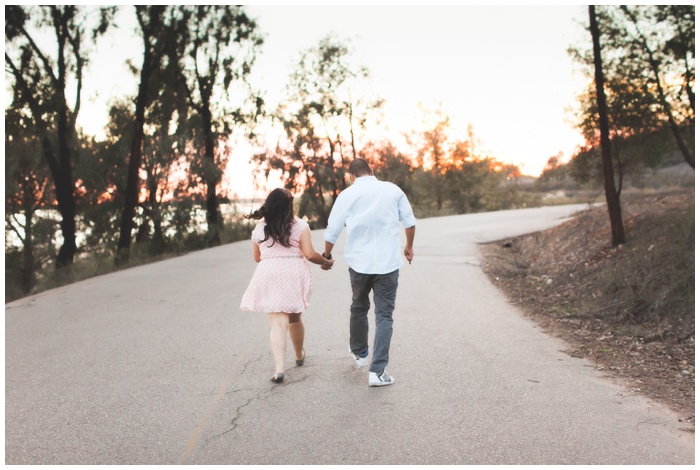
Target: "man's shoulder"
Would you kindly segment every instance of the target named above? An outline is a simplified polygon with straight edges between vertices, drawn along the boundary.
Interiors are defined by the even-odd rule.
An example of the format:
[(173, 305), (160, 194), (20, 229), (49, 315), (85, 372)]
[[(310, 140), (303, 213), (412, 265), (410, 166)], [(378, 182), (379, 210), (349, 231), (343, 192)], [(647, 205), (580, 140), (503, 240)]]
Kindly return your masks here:
[(377, 180), (377, 181), (379, 184), (395, 188), (399, 188), (396, 184), (390, 181), (384, 180)]
[[(384, 188), (392, 188), (400, 189), (395, 183), (385, 180), (381, 180), (374, 176), (368, 178), (363, 186), (372, 187), (376, 188), (378, 186)], [(351, 189), (354, 185), (350, 187)]]
[(366, 193), (374, 194), (378, 191), (385, 192), (398, 192), (403, 193), (400, 187), (390, 181), (380, 180), (375, 177), (371, 177), (359, 184), (355, 183), (341, 191), (336, 201), (349, 198), (357, 197)]
[(399, 194), (404, 194), (404, 192), (399, 186), (392, 182), (388, 181), (377, 180), (383, 190), (394, 193)]

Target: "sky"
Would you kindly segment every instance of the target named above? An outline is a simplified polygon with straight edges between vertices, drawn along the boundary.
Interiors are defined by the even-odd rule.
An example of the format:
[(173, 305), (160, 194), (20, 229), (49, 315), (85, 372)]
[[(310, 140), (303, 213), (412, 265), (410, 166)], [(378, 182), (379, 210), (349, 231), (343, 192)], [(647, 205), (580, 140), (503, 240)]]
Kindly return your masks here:
[[(524, 174), (539, 175), (550, 157), (562, 152), (566, 161), (583, 141), (570, 123), (576, 95), (584, 88), (582, 78), (574, 73), (573, 63), (567, 52), (568, 47), (585, 37), (586, 7), (561, 5), (541, 6), (356, 6), (271, 6), (248, 4), (245, 9), (257, 20), (265, 39), (261, 54), (257, 57), (251, 78), (254, 85), (266, 92), (267, 102), (274, 106), (283, 96), (283, 89), (294, 62), (302, 52), (315, 46), (330, 33), (349, 41), (359, 61), (369, 68), (376, 94), (385, 100), (384, 117), (386, 128), (397, 135), (420, 128), (420, 104), (433, 108), (440, 106), (450, 117), (456, 131), (466, 136), (467, 125), (471, 125), (477, 139), (500, 161), (521, 165)], [(106, 122), (105, 96), (135, 93), (135, 85), (128, 77), (124, 63), (129, 54), (139, 65), (140, 38), (127, 30), (117, 38), (106, 39), (93, 63), (94, 80), (86, 84), (86, 98), (79, 123), (98, 134)], [(234, 153), (227, 171), (240, 197), (261, 196), (252, 187), (248, 150), (239, 147)], [(133, 15), (128, 7), (123, 7), (125, 18)]]

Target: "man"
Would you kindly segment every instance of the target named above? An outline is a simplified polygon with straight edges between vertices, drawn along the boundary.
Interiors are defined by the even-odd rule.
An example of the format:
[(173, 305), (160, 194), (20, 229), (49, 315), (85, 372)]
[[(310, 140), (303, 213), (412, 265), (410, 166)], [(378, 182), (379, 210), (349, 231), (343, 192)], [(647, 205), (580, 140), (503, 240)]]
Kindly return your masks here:
[(393, 315), (398, 284), (399, 269), (403, 262), (401, 256), (399, 223), (403, 224), (406, 236), (406, 243), (403, 253), (410, 265), (413, 258), (413, 244), (416, 220), (406, 196), (400, 188), (392, 183), (377, 180), (366, 160), (357, 157), (350, 164), (348, 168), (353, 184), (340, 193), (332, 209), (324, 235), (325, 243), (324, 257), (330, 260), (332, 250), (344, 227), (347, 227), (348, 237), (344, 255), (349, 267), (352, 295), (352, 303), (350, 309), (350, 352), (359, 367), (367, 366), (368, 350), (368, 313), (370, 306), (369, 293), (373, 290), (375, 307), (375, 334), (372, 359), (369, 368), (369, 386), (382, 386), (394, 384), (394, 379), (385, 371), (389, 361), (389, 351), (393, 330)]

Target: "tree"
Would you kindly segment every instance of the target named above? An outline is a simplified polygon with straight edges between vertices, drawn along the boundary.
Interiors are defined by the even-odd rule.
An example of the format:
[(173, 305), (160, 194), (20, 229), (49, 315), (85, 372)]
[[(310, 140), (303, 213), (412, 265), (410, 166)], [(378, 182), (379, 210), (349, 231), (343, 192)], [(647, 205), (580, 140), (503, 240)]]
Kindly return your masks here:
[[(667, 124), (671, 130), (679, 149), (690, 166), (694, 168), (694, 149), (687, 144), (675, 114), (687, 112), (686, 118), (694, 130), (694, 84), (695, 78), (694, 63), (695, 55), (694, 50), (695, 10), (694, 5), (678, 5), (661, 8), (654, 14), (644, 18), (645, 10), (622, 5), (620, 6), (626, 17), (634, 24), (634, 34), (630, 34), (632, 44), (642, 51), (649, 74), (650, 87), (667, 120)], [(645, 21), (669, 22), (674, 33), (666, 42), (661, 44), (658, 49), (654, 48), (650, 38), (642, 30), (641, 23)], [(682, 85), (677, 86), (676, 100), (681, 101), (685, 91), (688, 106), (671, 102), (672, 96), (668, 89), (673, 87), (673, 84), (665, 85), (668, 75), (674, 73), (683, 77)], [(674, 60), (681, 59), (682, 69), (673, 70)]]
[[(165, 197), (173, 194), (177, 183), (171, 180), (183, 158), (180, 152), (184, 145), (180, 136), (168, 133), (167, 125), (171, 122), (164, 120), (156, 124), (154, 133), (144, 137), (143, 167), (146, 175), (145, 187), (146, 191), (146, 198), (143, 204), (143, 213), (142, 224), (139, 228), (136, 239), (136, 243), (142, 243), (148, 239), (150, 232), (150, 222), (153, 222), (152, 251), (153, 255), (163, 253), (166, 247), (166, 242), (162, 204)], [(162, 102), (167, 103), (168, 99)]]
[(444, 184), (444, 177), (452, 166), (452, 161), (448, 146), (449, 133), (451, 125), (449, 116), (441, 109), (431, 110), (424, 109), (424, 122), (427, 128), (420, 133), (417, 160), (420, 166), (430, 171), (431, 193), (434, 195), (438, 211), (442, 209), (445, 189)]
[[(11, 238), (6, 235), (6, 255), (13, 252), (13, 247), (7, 247), (8, 239), (15, 238), (21, 245), (21, 260), (18, 266), (12, 266), (19, 271), (19, 293), (25, 295), (30, 293), (36, 282), (36, 270), (41, 264), (35, 253), (36, 225), (36, 210), (50, 208), (51, 198), (49, 187), (50, 176), (43, 162), (41, 143), (38, 138), (29, 132), (24, 122), (26, 118), (20, 110), (8, 109), (5, 113), (5, 226), (11, 233)], [(6, 261), (6, 269), (13, 264)]]
[[(94, 10), (68, 5), (54, 5), (35, 8), (8, 4), (5, 8), (6, 22), (6, 43), (16, 52), (11, 56), (6, 48), (6, 69), (13, 78), (13, 107), (27, 110), (27, 125), (34, 131), (41, 141), (43, 156), (50, 170), (61, 219), (60, 224), (63, 242), (56, 259), (56, 266), (60, 268), (71, 265), (76, 251), (76, 210), (72, 161), (75, 143), (75, 123), (80, 109), (83, 74), (88, 58), (85, 48), (87, 39), (93, 40), (107, 30), (115, 7)], [(31, 19), (32, 15), (39, 30), (50, 29), (55, 37), (55, 51), (53, 55), (42, 49), (37, 39), (40, 33), (32, 31)], [(93, 11), (100, 14), (90, 35), (86, 38), (86, 24)], [(70, 107), (68, 94), (74, 92), (74, 101)]]
[(487, 156), (471, 125), (467, 126), (465, 138), (455, 138), (450, 118), (441, 107), (433, 109), (423, 108), (425, 129), (414, 133), (409, 139), (409, 144), (416, 148), (415, 163), (421, 171), (417, 171), (417, 176), (420, 198), (430, 197), (434, 200), (438, 213), (445, 207), (456, 213), (473, 212), (486, 209), (493, 210), (500, 208), (499, 187), (502, 177), (501, 173), (514, 177), (520, 176), (518, 167), (513, 166), (506, 171), (506, 166)]
[(605, 180), (605, 192), (612, 233), (612, 247), (625, 243), (625, 238), (619, 196), (615, 189), (614, 174), (610, 145), (604, 81), (599, 37), (600, 37), (596, 16), (595, 6), (589, 6), (590, 29), (593, 45), (595, 72), (595, 77), (600, 128), (600, 142)]
[(324, 226), (333, 203), (342, 190), (346, 187), (345, 170), (349, 161), (359, 154), (361, 132), (383, 102), (366, 89), (370, 74), (366, 67), (357, 64), (348, 45), (332, 36), (326, 36), (317, 46), (301, 52), (300, 58), (291, 74), (286, 90), (287, 96), (276, 112), (275, 118), (282, 126), (286, 139), (281, 142), (274, 151), (261, 153), (255, 157), (260, 171), (268, 174), (272, 171), (282, 171), (285, 187), (295, 192), (301, 192), (299, 214), (309, 217), (311, 225)]
[(138, 201), (140, 186), (139, 171), (141, 167), (142, 153), (142, 148), (146, 110), (154, 95), (149, 91), (152, 76), (159, 67), (165, 55), (166, 46), (172, 38), (166, 35), (164, 18), (166, 7), (162, 5), (156, 6), (135, 6), (137, 20), (142, 34), (144, 48), (135, 113), (124, 201), (124, 205), (120, 227), (120, 233), (115, 260), (116, 265), (125, 264), (129, 259), (132, 231), (134, 223), (134, 214)]
[(377, 144), (370, 142), (360, 151), (359, 155), (368, 161), (373, 170), (374, 175), (380, 180), (392, 182), (401, 188), (407, 196), (411, 199), (413, 194), (413, 176), (414, 168), (409, 157), (400, 152), (392, 143), (388, 142)]
[[(614, 158), (619, 158), (618, 166), (631, 173), (642, 167), (653, 167), (659, 163), (659, 152), (650, 152), (648, 147), (626, 149), (629, 143), (636, 143), (651, 135), (664, 137), (666, 128), (671, 138), (669, 143), (678, 147), (688, 163), (694, 167), (694, 84), (695, 80), (694, 55), (694, 6), (617, 6), (599, 7), (596, 11), (600, 35), (602, 66), (606, 73), (606, 94)], [(595, 83), (592, 79), (591, 84), (578, 100), (582, 103), (579, 125), (590, 142), (590, 134), (597, 132), (598, 124)], [(591, 48), (580, 50), (572, 48), (570, 52), (576, 60), (584, 65), (586, 73), (593, 74), (594, 66)]]
[[(254, 122), (264, 103), (250, 88), (246, 80), (250, 73), (259, 49), (263, 42), (256, 22), (245, 14), (243, 7), (226, 5), (206, 6), (177, 6), (178, 19), (175, 29), (177, 41), (171, 61), (179, 64), (178, 78), (185, 93), (191, 113), (190, 120), (194, 152), (197, 158), (192, 168), (196, 169), (205, 187), (205, 195), (209, 245), (220, 244), (221, 218), (217, 188), (221, 181), (222, 169), (226, 154), (224, 147), (234, 128)], [(236, 108), (224, 103), (232, 103), (238, 97), (244, 103)], [(241, 85), (232, 91), (233, 83)]]
[(127, 174), (124, 168), (128, 166), (128, 160), (134, 128), (134, 113), (132, 100), (123, 99), (113, 104), (109, 111), (109, 118), (106, 128), (106, 137), (102, 142), (92, 137), (82, 137), (80, 157), (75, 167), (76, 182), (80, 182), (77, 201), (81, 210), (81, 217), (78, 219), (82, 226), (81, 231), (85, 237), (85, 243), (82, 251), (96, 256), (105, 255), (113, 260), (118, 242), (120, 222), (124, 207), (124, 198)]
[[(639, 177), (645, 169), (658, 167), (669, 145), (673, 145), (669, 139), (667, 130), (659, 125), (658, 117), (648, 111), (654, 108), (649, 96), (640, 88), (619, 77), (614, 76), (604, 82), (611, 147), (611, 153), (616, 174), (618, 195), (622, 193), (623, 183), (626, 177)], [(599, 149), (600, 143), (600, 131), (596, 84), (594, 79), (579, 98), (582, 107), (579, 116), (578, 126), (587, 143), (572, 159), (570, 167), (572, 177), (583, 184), (593, 179), (604, 181)]]

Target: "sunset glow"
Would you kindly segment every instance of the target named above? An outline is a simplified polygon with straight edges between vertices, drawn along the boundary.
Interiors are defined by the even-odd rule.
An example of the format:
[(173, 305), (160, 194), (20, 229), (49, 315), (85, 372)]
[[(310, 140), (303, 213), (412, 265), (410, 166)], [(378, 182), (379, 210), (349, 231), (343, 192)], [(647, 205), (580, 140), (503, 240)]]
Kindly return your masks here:
[[(421, 106), (443, 109), (450, 117), (456, 138), (465, 138), (470, 124), (476, 137), (494, 158), (505, 163), (519, 165), (523, 174), (539, 175), (551, 157), (562, 151), (565, 162), (584, 140), (568, 123), (572, 119), (567, 110), (576, 106), (575, 97), (584, 85), (574, 74), (567, 48), (584, 35), (585, 7), (579, 6), (274, 6), (250, 5), (245, 8), (255, 18), (266, 38), (251, 75), (253, 86), (264, 91), (267, 104), (272, 110), (284, 97), (284, 87), (293, 65), (302, 51), (313, 47), (330, 33), (349, 41), (358, 61), (369, 68), (375, 93), (385, 100), (381, 125), (368, 129), (368, 134), (386, 137), (400, 149), (403, 144), (403, 135), (422, 128)], [(86, 101), (81, 111), (79, 123), (87, 132), (98, 136), (104, 132), (107, 116), (107, 102), (116, 97), (135, 94), (136, 80), (127, 73), (126, 59), (138, 62), (140, 38), (133, 30), (133, 12), (124, 7), (117, 20), (123, 33), (101, 43), (86, 82)], [(230, 192), (246, 198), (255, 195), (250, 148), (237, 143), (233, 148), (225, 178), (231, 184)]]

